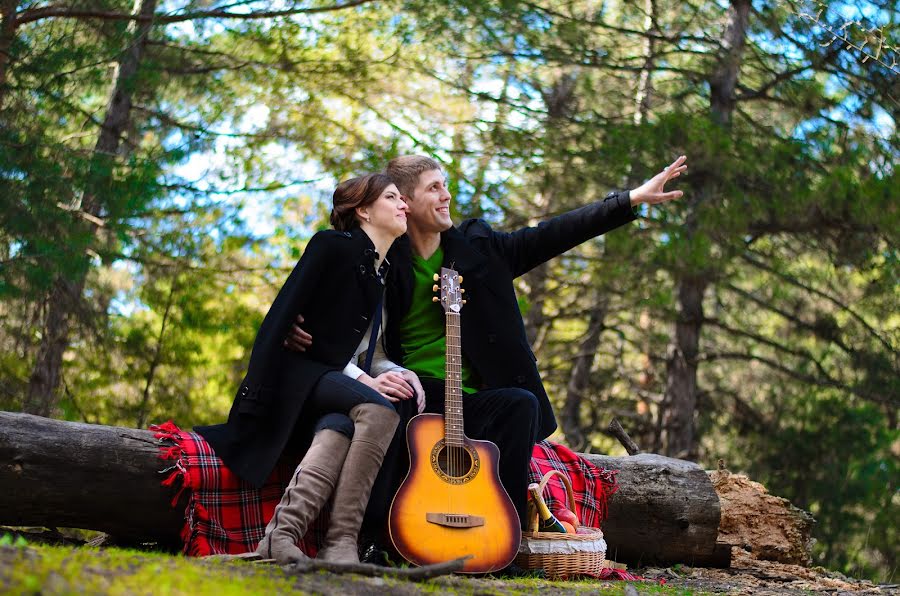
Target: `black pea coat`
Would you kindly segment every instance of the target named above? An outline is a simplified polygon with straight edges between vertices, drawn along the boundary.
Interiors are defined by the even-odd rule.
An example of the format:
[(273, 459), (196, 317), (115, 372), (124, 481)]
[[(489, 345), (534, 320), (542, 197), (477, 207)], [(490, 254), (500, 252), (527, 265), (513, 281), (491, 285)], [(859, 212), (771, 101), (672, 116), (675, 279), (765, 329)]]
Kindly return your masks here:
[[(461, 345), (463, 354), (474, 369), (485, 389), (516, 387), (527, 389), (537, 397), (542, 409), (538, 440), (546, 438), (557, 428), (552, 408), (538, 372), (535, 357), (528, 342), (513, 284), (514, 279), (544, 262), (592, 238), (636, 219), (627, 191), (608, 194), (605, 199), (550, 219), (535, 226), (508, 233), (494, 231), (484, 220), (469, 220), (442, 233), (441, 244), (444, 251), (443, 264), (456, 270), (463, 276), (467, 302), (461, 312)], [(388, 312), (384, 343), (388, 358), (401, 364), (405, 361), (397, 327), (411, 305), (413, 282), (409, 238), (402, 236), (387, 254), (392, 266), (392, 275), (387, 287), (386, 302)], [(435, 308), (443, 310), (438, 303)]]
[[(302, 454), (309, 445), (315, 420), (300, 415), (305, 401), (320, 378), (329, 371), (341, 371), (349, 361), (367, 329), (378, 304), (384, 287), (376, 277), (374, 244), (359, 227), (350, 232), (324, 231), (315, 234), (274, 301), (259, 330), (254, 343), (247, 372), (239, 388), (226, 423), (194, 429), (206, 439), (228, 468), (244, 480), (258, 487), (264, 483), (290, 441)], [(303, 314), (305, 321), (303, 326), (314, 338), (312, 345), (304, 354), (283, 348), (283, 342), (297, 314)]]

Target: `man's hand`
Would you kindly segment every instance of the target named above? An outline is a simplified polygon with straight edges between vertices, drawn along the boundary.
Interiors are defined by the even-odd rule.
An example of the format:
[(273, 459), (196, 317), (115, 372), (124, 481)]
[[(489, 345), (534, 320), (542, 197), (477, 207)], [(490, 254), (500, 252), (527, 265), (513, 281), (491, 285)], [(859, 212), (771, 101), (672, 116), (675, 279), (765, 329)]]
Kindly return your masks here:
[(631, 205), (635, 206), (642, 203), (651, 204), (657, 204), (667, 202), (679, 198), (683, 196), (683, 192), (679, 190), (665, 192), (664, 187), (667, 181), (680, 175), (687, 169), (686, 163), (686, 156), (682, 155), (675, 160), (672, 164), (637, 188), (630, 191), (630, 197)]
[(283, 343), (284, 347), (293, 351), (300, 352), (305, 352), (311, 346), (312, 340), (312, 336), (307, 332), (303, 330), (300, 326), (304, 321), (303, 316), (298, 314), (296, 318), (296, 322), (292, 324), (287, 336)]
[(414, 395), (413, 388), (407, 381), (400, 372), (390, 371), (381, 374), (374, 378), (369, 375), (364, 373), (357, 378), (358, 381), (374, 389), (391, 402), (397, 402), (401, 399), (411, 399)]
[(404, 378), (414, 390), (417, 403), (417, 413), (421, 414), (424, 410), (425, 406), (425, 395), (423, 387), (416, 373), (408, 370), (403, 370), (401, 374)]

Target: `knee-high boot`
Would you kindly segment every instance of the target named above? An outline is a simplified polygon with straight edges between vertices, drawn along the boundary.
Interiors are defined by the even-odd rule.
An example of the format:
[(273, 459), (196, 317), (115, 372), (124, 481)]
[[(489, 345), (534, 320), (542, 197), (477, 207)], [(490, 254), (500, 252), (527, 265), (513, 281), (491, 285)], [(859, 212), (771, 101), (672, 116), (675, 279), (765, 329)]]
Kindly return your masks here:
[(350, 445), (350, 439), (335, 430), (324, 429), (317, 432), (308, 450), (295, 471), (292, 479), (266, 528), (266, 532), (255, 552), (265, 558), (274, 559), (280, 565), (285, 565), (309, 558), (296, 546), (306, 533), (308, 525), (315, 519), (332, 494)]
[(349, 416), (354, 422), (354, 435), (336, 486), (331, 518), (324, 547), (317, 556), (325, 561), (359, 563), (357, 540), (360, 528), (373, 483), (382, 463), (385, 452), (393, 437), (400, 417), (392, 408), (374, 404), (362, 404), (350, 409)]

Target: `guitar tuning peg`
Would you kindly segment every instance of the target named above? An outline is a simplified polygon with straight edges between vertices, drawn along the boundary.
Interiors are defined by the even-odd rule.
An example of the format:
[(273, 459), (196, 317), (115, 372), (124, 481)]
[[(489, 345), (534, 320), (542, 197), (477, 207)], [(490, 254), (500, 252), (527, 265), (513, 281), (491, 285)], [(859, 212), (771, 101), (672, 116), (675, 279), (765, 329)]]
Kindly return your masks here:
[(436, 283), (432, 288), (433, 291), (436, 292), (439, 290), (439, 287)]
[(433, 303), (434, 302), (438, 302), (439, 300), (439, 298), (435, 296), (435, 297), (432, 298)]
[(458, 277), (458, 282), (461, 284), (463, 281), (463, 277), (464, 276), (460, 275)]
[(460, 288), (460, 293), (465, 293), (466, 291), (466, 289), (464, 288)]
[(465, 305), (467, 302), (467, 300), (462, 300), (462, 304)]
[(438, 281), (440, 278), (439, 274), (435, 273), (433, 276), (433, 281)]

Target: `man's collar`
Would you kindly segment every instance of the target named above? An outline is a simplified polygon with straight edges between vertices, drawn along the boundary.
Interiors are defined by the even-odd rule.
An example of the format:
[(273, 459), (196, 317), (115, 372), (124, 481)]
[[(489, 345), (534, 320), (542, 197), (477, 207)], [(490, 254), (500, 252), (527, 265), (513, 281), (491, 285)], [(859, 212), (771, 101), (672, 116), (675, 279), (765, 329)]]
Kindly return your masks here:
[(441, 244), (445, 252), (444, 261), (457, 271), (464, 274), (477, 275), (484, 273), (485, 269), (484, 265), (486, 260), (485, 256), (474, 248), (465, 235), (454, 226), (441, 234)]

